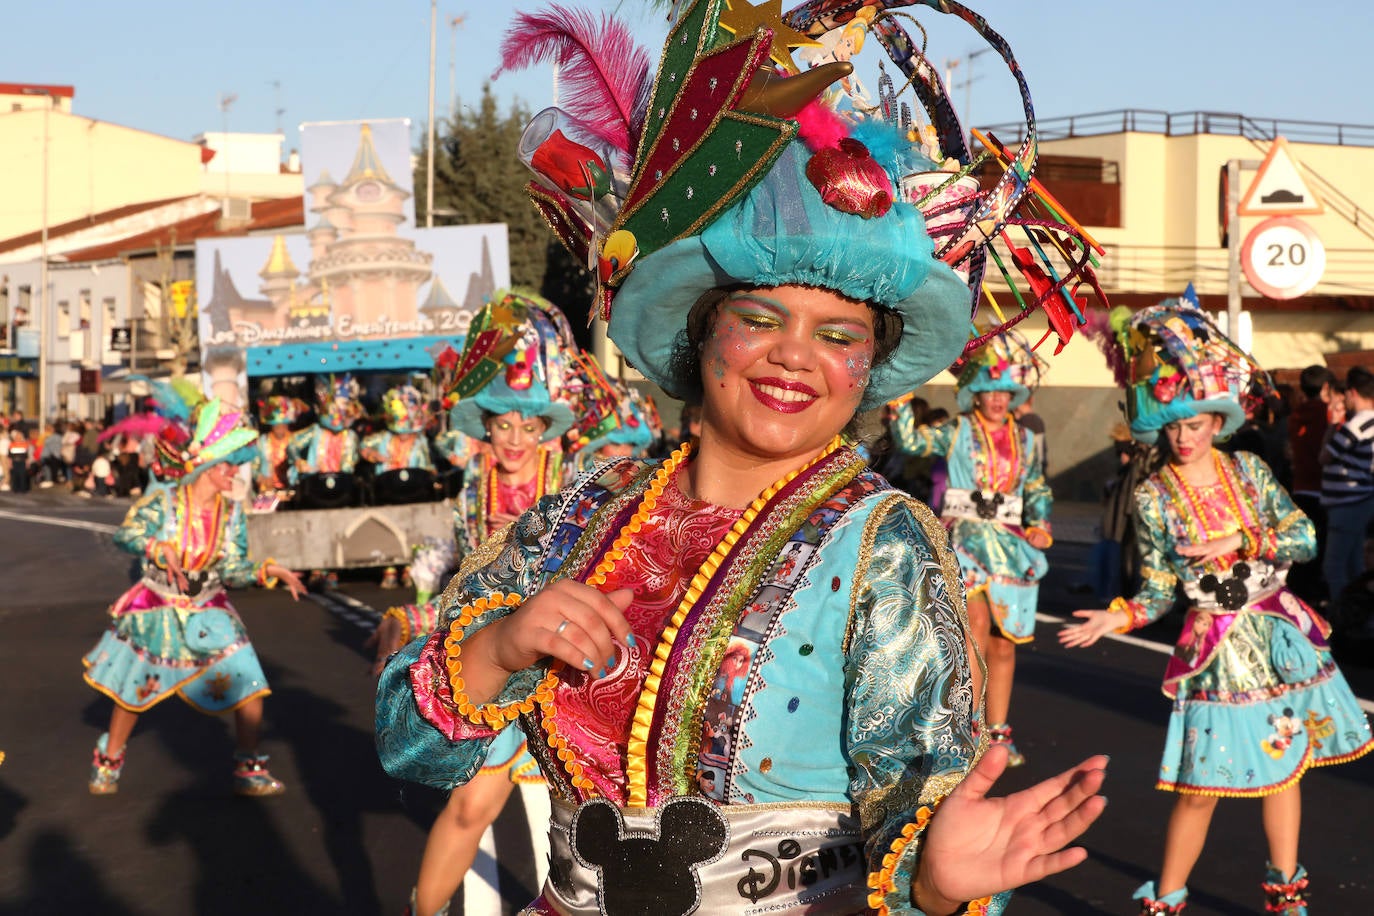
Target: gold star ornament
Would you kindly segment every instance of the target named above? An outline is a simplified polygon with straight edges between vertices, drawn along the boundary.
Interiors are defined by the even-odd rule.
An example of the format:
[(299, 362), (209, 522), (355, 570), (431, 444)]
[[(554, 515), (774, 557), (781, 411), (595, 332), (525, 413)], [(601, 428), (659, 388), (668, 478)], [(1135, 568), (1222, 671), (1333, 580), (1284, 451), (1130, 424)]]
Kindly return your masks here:
[(761, 28), (770, 30), (773, 34), (769, 58), (792, 75), (801, 72), (790, 54), (793, 49), (805, 47), (819, 47), (820, 43), (811, 39), (785, 23), (782, 11), (782, 0), (764, 0), (756, 5), (746, 0), (725, 0), (726, 9), (719, 16), (720, 27), (738, 38), (750, 35)]

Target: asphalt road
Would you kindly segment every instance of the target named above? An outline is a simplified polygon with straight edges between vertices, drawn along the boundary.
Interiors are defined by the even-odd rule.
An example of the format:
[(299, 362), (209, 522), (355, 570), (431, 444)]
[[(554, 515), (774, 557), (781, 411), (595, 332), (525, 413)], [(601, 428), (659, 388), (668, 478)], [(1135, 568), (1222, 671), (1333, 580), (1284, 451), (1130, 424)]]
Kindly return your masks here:
[[(415, 873), (429, 824), (442, 801), (435, 792), (389, 780), (377, 765), (372, 740), (372, 682), (363, 643), (377, 609), (406, 596), (378, 589), (370, 577), (351, 576), (332, 600), (293, 603), (283, 591), (250, 590), (234, 594), (273, 687), (263, 745), (289, 792), (278, 798), (250, 801), (230, 795), (230, 724), (169, 701), (142, 718), (134, 735), (119, 795), (94, 798), (85, 789), (91, 746), (108, 721), (109, 703), (82, 683), (80, 659), (105, 626), (104, 608), (130, 582), (131, 564), (108, 540), (126, 506), (79, 501), (49, 491), (21, 497), (0, 493), (0, 548), (6, 561), (0, 602), (0, 803), (0, 915), (98, 913), (116, 916), (183, 916), (187, 914), (399, 914)], [(1059, 648), (1046, 621), (1039, 641), (1021, 651), (1012, 719), (1029, 764), (1004, 778), (998, 790), (1013, 791), (1098, 751), (1112, 755), (1108, 811), (1085, 839), (1091, 855), (1085, 865), (1017, 893), (1012, 914), (1134, 914), (1129, 894), (1157, 870), (1171, 797), (1152, 789), (1169, 707), (1158, 688), (1173, 623), (1165, 620), (1138, 640), (1107, 642), (1072, 655)], [(1374, 848), (1366, 814), (1374, 801), (1374, 758), (1313, 772), (1304, 780), (1305, 822), (1302, 858), (1311, 872), (1318, 914), (1368, 913)], [(1265, 854), (1258, 802), (1223, 801), (1192, 884), (1191, 914), (1262, 913), (1259, 885)], [(510, 913), (532, 896), (534, 871), (523, 802), (515, 795), (465, 887), (468, 914)], [(1063, 615), (1084, 600), (1070, 588), (1085, 578), (1086, 546), (1061, 537), (1041, 597), (1045, 615)], [(1374, 699), (1374, 672), (1366, 656), (1343, 654), (1346, 673), (1360, 696)]]

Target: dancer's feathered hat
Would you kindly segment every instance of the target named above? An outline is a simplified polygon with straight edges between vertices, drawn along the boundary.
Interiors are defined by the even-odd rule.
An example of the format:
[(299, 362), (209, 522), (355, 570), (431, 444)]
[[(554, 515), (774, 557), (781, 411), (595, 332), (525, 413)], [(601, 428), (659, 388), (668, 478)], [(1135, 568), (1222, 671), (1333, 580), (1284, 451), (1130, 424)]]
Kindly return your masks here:
[(429, 407), (422, 393), (412, 385), (403, 385), (388, 390), (382, 397), (382, 407), (387, 427), (391, 432), (399, 434), (416, 434), (424, 432), (429, 419)]
[(1126, 391), (1126, 410), (1132, 436), (1141, 442), (1154, 443), (1161, 428), (1173, 422), (1212, 412), (1223, 417), (1222, 437), (1235, 432), (1245, 421), (1247, 400), (1273, 390), (1268, 374), (1252, 358), (1220, 330), (1211, 317), (1199, 308), (1191, 284), (1182, 298), (1168, 300), (1134, 314), (1123, 308), (1114, 309), (1109, 317), (1108, 330), (1100, 336), (1100, 343), (1118, 382)]
[(253, 446), (259, 435), (249, 424), (245, 411), (225, 404), (218, 398), (208, 400), (196, 385), (184, 377), (167, 380), (132, 376), (132, 380), (143, 381), (151, 387), (154, 410), (165, 422), (154, 438), (154, 455), (149, 469), (156, 480), (186, 482), (210, 466), (220, 463), (243, 464), (255, 458)]
[[(540, 111), (521, 138), (521, 157), (537, 176), (527, 191), (563, 243), (597, 272), (599, 312), (609, 323), (609, 335), (636, 368), (671, 394), (687, 394), (673, 369), (688, 312), (706, 290), (734, 285), (815, 285), (894, 311), (903, 319), (902, 337), (889, 361), (875, 368), (862, 406), (872, 407), (920, 385), (987, 337), (970, 333), (990, 241), (1014, 225), (1027, 238), (1007, 239), (1008, 263), (993, 255), (1003, 276), (1031, 291), (1015, 293), (1024, 311), (1044, 306), (1062, 342), (1081, 320), (1080, 282), (1093, 283), (1085, 235), (1060, 210), (1030, 201), (1037, 136), (1028, 94), (1009, 46), (978, 16), (952, 0), (926, 0), (925, 5), (965, 20), (1001, 54), (1021, 88), (1027, 117), (1027, 140), (1014, 153), (989, 140), (981, 156), (971, 154), (939, 76), (890, 12), (915, 0), (867, 0), (875, 36), (910, 80), (920, 106), (930, 114), (937, 143), (919, 146), (908, 108), (889, 92), (881, 120), (858, 129), (816, 98), (853, 66), (837, 61), (799, 72), (788, 51), (854, 18), (855, 0), (810, 0), (780, 19), (743, 0), (681, 0), (656, 74), (623, 27), (607, 15), (599, 21), (558, 7), (539, 15), (520, 13), (502, 48), (504, 70), (552, 59), (569, 85), (567, 108)], [(982, 191), (968, 174), (985, 163), (1004, 169), (990, 190)], [(934, 172), (939, 180), (908, 181)]]
[(1045, 370), (1045, 363), (1034, 351), (1023, 335), (1009, 329), (990, 340), (966, 360), (956, 382), (956, 399), (960, 410), (966, 412), (974, 408), (974, 395), (983, 392), (1006, 391), (1011, 393), (1010, 407), (1015, 408), (1024, 403), (1039, 385)]
[(359, 400), (359, 385), (351, 375), (346, 374), (342, 376), (332, 375), (318, 378), (316, 382), (316, 394), (318, 421), (320, 425), (332, 431), (339, 432), (352, 426), (355, 421), (363, 415), (363, 408)]
[[(207, 468), (219, 463), (243, 464), (254, 459), (253, 445), (258, 438), (258, 432), (247, 425), (247, 418), (242, 411), (225, 405), (220, 399), (216, 398), (188, 407), (183, 416), (180, 412), (184, 402), (170, 407), (167, 414), (168, 422), (154, 439), (154, 457), (150, 470), (156, 479), (166, 481), (189, 481)], [(162, 405), (164, 397), (170, 400), (172, 388), (158, 393), (158, 403)]]
[(258, 405), (258, 412), (261, 424), (265, 427), (294, 424), (299, 418), (305, 405), (297, 398), (281, 395), (275, 395), (259, 400)]
[(556, 439), (573, 424), (573, 413), (561, 396), (567, 384), (568, 361), (577, 351), (566, 317), (554, 304), (532, 293), (499, 290), (472, 320), (462, 353), (445, 375), (450, 380), (444, 404), (449, 405), (452, 425), (467, 435), (482, 440), (487, 435), (483, 417), (515, 411), (526, 417), (542, 417), (547, 423), (541, 442)]

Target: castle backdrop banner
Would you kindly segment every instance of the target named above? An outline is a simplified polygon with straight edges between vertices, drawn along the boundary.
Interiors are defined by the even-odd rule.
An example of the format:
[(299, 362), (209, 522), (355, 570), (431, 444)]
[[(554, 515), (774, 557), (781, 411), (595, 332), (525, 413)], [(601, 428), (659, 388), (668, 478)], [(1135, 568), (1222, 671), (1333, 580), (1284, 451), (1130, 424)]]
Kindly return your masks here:
[[(246, 375), (422, 367), (423, 353), (444, 342), (459, 346), (474, 315), (493, 290), (510, 284), (508, 240), (504, 223), (422, 229), (416, 227), (408, 120), (395, 120), (308, 124), (301, 126), (306, 222), (304, 229), (269, 235), (198, 241), (196, 247), (199, 329), (207, 387), (227, 395), (231, 377), (242, 392)], [(364, 341), (392, 341), (391, 348), (364, 345)]]

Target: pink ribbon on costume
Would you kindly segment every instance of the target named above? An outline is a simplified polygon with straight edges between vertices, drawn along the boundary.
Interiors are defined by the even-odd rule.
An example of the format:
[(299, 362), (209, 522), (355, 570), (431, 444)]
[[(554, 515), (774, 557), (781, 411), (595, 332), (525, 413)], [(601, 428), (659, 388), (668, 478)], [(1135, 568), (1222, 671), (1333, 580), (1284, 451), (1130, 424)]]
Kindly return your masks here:
[(215, 608), (223, 609), (229, 606), (227, 593), (221, 589), (202, 603), (198, 603), (185, 596), (173, 598), (158, 592), (139, 582), (119, 597), (109, 612), (116, 617), (171, 606), (182, 606), (196, 610)]
[(1329, 624), (1314, 610), (1285, 588), (1250, 603), (1238, 612), (1191, 609), (1187, 612), (1183, 629), (1166, 668), (1163, 691), (1170, 698), (1176, 698), (1178, 681), (1203, 671), (1211, 661), (1230, 627), (1241, 613), (1266, 614), (1287, 620), (1320, 651), (1328, 649)]

